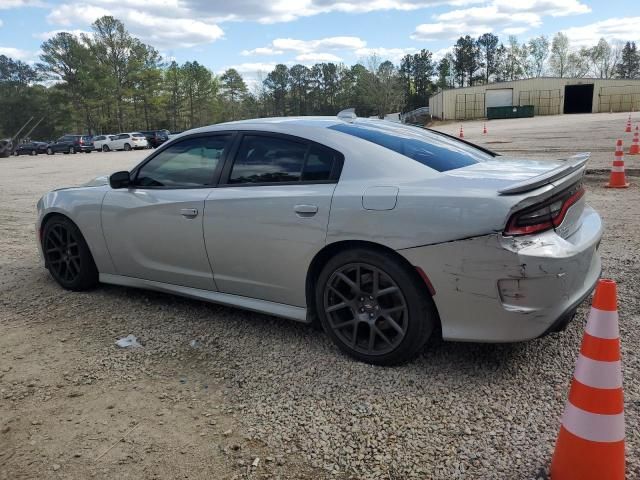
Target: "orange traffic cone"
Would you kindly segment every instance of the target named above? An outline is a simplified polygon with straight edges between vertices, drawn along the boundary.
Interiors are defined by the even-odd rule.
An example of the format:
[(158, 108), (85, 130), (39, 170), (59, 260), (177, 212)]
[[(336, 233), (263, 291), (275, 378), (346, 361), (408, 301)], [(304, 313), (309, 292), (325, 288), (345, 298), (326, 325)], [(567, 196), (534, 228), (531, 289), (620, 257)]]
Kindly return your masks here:
[(486, 135), (488, 133), (487, 130), (486, 123), (484, 123), (483, 126), (483, 135)]
[(637, 125), (634, 133), (633, 142), (629, 150), (629, 155), (636, 155), (640, 154), (640, 133), (639, 128)]
[(551, 480), (625, 480), (625, 458), (623, 396), (617, 305), (616, 284), (613, 280), (599, 280), (594, 297), (576, 366), (551, 465)]
[(624, 162), (624, 156), (622, 140), (618, 138), (617, 142), (614, 160), (611, 170), (609, 183), (604, 187), (611, 188), (626, 188), (630, 185), (626, 181)]
[(460, 127), (459, 138), (464, 138), (463, 128), (462, 125)]
[(628, 120), (627, 119), (627, 124), (625, 129), (625, 133), (630, 133), (632, 130), (631, 114), (630, 113)]

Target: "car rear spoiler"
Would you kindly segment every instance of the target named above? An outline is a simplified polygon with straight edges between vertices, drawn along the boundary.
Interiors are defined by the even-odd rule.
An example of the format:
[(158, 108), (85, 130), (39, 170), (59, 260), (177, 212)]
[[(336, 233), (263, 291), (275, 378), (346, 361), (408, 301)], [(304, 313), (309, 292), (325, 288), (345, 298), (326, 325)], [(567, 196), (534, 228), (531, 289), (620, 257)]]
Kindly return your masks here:
[(590, 157), (590, 152), (583, 152), (565, 159), (559, 159), (565, 161), (565, 164), (535, 177), (519, 182), (498, 190), (498, 194), (507, 195), (527, 192), (551, 183), (555, 180), (567, 176), (576, 171), (586, 167), (585, 166)]

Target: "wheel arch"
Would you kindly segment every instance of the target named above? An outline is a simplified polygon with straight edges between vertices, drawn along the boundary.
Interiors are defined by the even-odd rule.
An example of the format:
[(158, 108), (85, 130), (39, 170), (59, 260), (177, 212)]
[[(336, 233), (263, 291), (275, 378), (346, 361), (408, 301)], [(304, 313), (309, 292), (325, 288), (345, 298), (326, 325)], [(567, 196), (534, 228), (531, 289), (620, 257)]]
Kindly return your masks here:
[[(432, 298), (431, 288), (421, 276), (414, 266), (404, 257), (394, 250), (381, 244), (369, 241), (359, 240), (344, 240), (329, 244), (322, 248), (314, 257), (311, 262), (307, 273), (305, 285), (305, 297), (307, 305), (308, 315), (312, 322), (317, 322), (317, 316), (315, 302), (315, 290), (318, 277), (323, 267), (329, 259), (338, 253), (347, 250), (357, 248), (365, 248), (379, 251), (390, 255), (394, 258), (401, 264), (406, 267), (408, 272), (414, 277), (416, 283), (420, 285), (423, 292), (428, 298)], [(436, 312), (437, 328), (441, 328), (439, 315), (436, 304), (432, 300), (434, 311)]]

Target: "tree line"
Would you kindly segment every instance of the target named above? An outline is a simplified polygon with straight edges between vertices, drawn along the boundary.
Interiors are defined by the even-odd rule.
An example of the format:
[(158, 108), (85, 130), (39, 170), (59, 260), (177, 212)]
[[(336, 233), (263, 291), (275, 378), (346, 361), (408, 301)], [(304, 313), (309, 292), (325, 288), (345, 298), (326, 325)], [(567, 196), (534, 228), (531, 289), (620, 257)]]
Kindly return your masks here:
[(548, 75), (562, 77), (640, 78), (640, 55), (634, 42), (613, 45), (602, 38), (595, 46), (573, 50), (566, 35), (558, 33), (551, 39), (542, 35), (521, 44), (515, 36), (509, 36), (505, 44), (493, 33), (486, 33), (476, 38), (461, 36), (449, 52), (437, 61), (427, 49), (403, 56), (398, 66), (375, 55), (352, 66), (333, 63), (318, 63), (312, 66), (279, 64), (250, 88), (239, 72), (231, 67), (218, 76), (195, 60), (181, 64), (163, 59), (157, 50), (129, 33), (122, 22), (110, 16), (105, 16), (92, 23), (92, 34), (76, 36), (65, 32), (59, 33), (42, 43), (40, 62), (32, 65), (0, 55), (0, 138), (13, 135), (31, 117), (42, 120), (30, 137), (48, 139), (70, 132), (94, 134), (163, 128), (178, 131), (198, 126), (243, 118), (292, 115), (334, 115), (343, 108), (355, 107), (359, 116), (381, 115), (396, 111), (408, 111), (428, 104), (428, 98), (438, 90)]

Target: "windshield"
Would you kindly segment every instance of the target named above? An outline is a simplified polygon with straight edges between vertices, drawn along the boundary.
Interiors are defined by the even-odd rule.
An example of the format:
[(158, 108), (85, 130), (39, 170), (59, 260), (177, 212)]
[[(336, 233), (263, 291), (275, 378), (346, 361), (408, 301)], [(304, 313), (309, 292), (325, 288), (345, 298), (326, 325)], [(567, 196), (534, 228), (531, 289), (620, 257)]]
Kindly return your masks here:
[(347, 123), (334, 125), (328, 128), (358, 137), (394, 151), (414, 160), (439, 172), (443, 172), (471, 165), (494, 158), (490, 154), (458, 140), (420, 128), (391, 122), (372, 122), (360, 120), (356, 123)]

